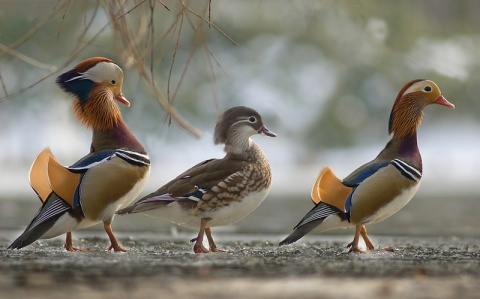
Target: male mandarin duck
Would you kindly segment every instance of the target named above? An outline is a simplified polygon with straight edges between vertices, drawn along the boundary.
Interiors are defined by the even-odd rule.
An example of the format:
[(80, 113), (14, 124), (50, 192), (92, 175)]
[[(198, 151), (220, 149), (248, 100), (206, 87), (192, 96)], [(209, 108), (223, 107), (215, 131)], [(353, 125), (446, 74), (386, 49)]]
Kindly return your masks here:
[(451, 108), (455, 107), (443, 97), (439, 88), (434, 82), (427, 80), (413, 80), (405, 85), (400, 91), (392, 108), (389, 120), (389, 133), (393, 134), (391, 139), (376, 158), (355, 170), (343, 180), (338, 179), (329, 167), (324, 167), (320, 173), (312, 189), (312, 200), (316, 204), (295, 227), (293, 232), (279, 244), (283, 245), (293, 243), (309, 232), (319, 232), (337, 228), (356, 227), (354, 240), (348, 246), (351, 252), (363, 252), (358, 246), (360, 234), (363, 238), (369, 251), (375, 248), (369, 238), (365, 226), (379, 222), (394, 214), (409, 202), (418, 189), (422, 176), (422, 160), (417, 144), (417, 129), (420, 125), (423, 114), (423, 110), (427, 105), (436, 104)]
[(121, 68), (111, 60), (103, 57), (94, 57), (81, 62), (73, 69), (59, 76), (56, 81), (63, 90), (74, 96), (73, 109), (78, 120), (93, 131), (90, 153), (71, 166), (65, 167), (60, 164), (48, 148), (43, 150), (34, 161), (29, 174), (31, 186), (44, 204), (25, 230), (8, 248), (19, 249), (28, 245), (40, 238), (48, 239), (66, 233), (65, 249), (69, 251), (84, 250), (73, 247), (71, 231), (91, 226), (102, 222), (111, 244), (108, 250), (125, 251), (119, 244), (112, 231), (111, 225), (116, 211), (131, 204), (141, 191), (149, 176), (150, 170), (150, 160), (144, 148), (123, 121), (119, 108), (114, 101), (115, 100), (129, 107), (129, 102), (122, 93), (123, 73)]
[[(271, 183), (271, 170), (268, 160), (260, 148), (250, 137), (255, 134), (264, 134), (271, 137), (277, 136), (265, 126), (259, 113), (251, 108), (241, 106), (228, 109), (218, 117), (214, 134), (214, 144), (224, 144), (225, 157), (221, 159), (212, 159), (204, 161), (187, 170), (154, 192), (144, 197), (131, 206), (118, 211), (117, 214), (141, 213), (151, 216), (163, 218), (183, 226), (199, 228), (198, 236), (193, 239), (195, 253), (203, 253), (219, 251), (211, 235), (211, 227), (229, 225), (245, 217), (258, 207), (266, 197), (269, 191)], [(203, 244), (204, 233), (210, 246), (208, 250)]]

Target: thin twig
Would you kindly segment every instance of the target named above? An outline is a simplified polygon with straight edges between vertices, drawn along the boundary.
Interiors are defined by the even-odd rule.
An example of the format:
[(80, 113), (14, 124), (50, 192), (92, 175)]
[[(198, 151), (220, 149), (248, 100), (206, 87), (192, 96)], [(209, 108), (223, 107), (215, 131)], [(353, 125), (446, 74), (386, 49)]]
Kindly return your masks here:
[(173, 71), (173, 69), (176, 57), (177, 51), (179, 47), (179, 42), (182, 32), (184, 19), (184, 15), (182, 12), (181, 16), (180, 27), (177, 36), (176, 42), (173, 53), (172, 57), (172, 61), (170, 64), (169, 72), (167, 82), (167, 98), (171, 104), (173, 101), (173, 99), (171, 99), (170, 94), (171, 79)]
[(62, 16), (62, 19), (60, 23), (59, 28), (57, 35), (57, 40), (56, 38), (57, 42), (58, 42), (61, 30), (62, 30), (63, 25), (68, 9), (68, 8), (70, 4), (70, 0), (68, 0), (67, 3), (65, 10)]
[(208, 7), (208, 16), (209, 28), (211, 28), (211, 0), (209, 0)]
[[(151, 88), (155, 95), (157, 100), (166, 112), (182, 127), (194, 136), (199, 138), (202, 134), (200, 131), (183, 118), (178, 112), (168, 101), (162, 94), (158, 85), (148, 76), (148, 72), (145, 67), (144, 60), (140, 54), (142, 54), (137, 44), (133, 43), (132, 31), (129, 28), (125, 18), (118, 18), (116, 14), (113, 11), (113, 7), (108, 7), (107, 11), (110, 17), (110, 24), (113, 28), (119, 39), (124, 41), (129, 56), (136, 57), (133, 61), (139, 75), (147, 86)], [(106, 1), (107, 5), (115, 5), (114, 1)]]
[[(59, 11), (63, 9), (63, 5), (58, 5), (60, 6), (56, 6), (54, 10), (48, 15), (40, 21), (30, 28), (30, 30), (14, 42), (8, 45), (8, 48), (13, 49), (15, 49), (28, 40), (34, 35), (42, 28), (53, 18), (54, 18)], [(5, 54), (0, 54), (0, 59), (4, 57), (8, 53), (3, 53)]]
[(147, 1), (145, 0), (144, 0), (140, 2), (132, 8), (130, 9), (126, 12), (118, 17), (118, 18), (122, 18), (126, 15), (131, 13), (134, 10), (140, 6)]
[[(153, 0), (150, 0), (150, 23), (149, 25), (151, 29), (150, 32), (150, 48), (153, 48), (154, 32), (154, 6), (155, 8)], [(152, 81), (154, 81), (154, 51), (150, 51), (150, 72)]]
[(2, 87), (3, 90), (5, 95), (8, 96), (8, 94), (5, 83), (3, 79), (3, 77), (0, 72), (0, 80)]
[(10, 48), (5, 45), (1, 43), (0, 44), (0, 50), (13, 56), (20, 60), (21, 60), (35, 67), (46, 70), (51, 71), (56, 69), (56, 67), (52, 65), (45, 64), (38, 61), (21, 53), (14, 49)]
[[(11, 99), (24, 93), (52, 76), (56, 74), (67, 66), (71, 64), (84, 49), (90, 45), (88, 41), (84, 46), (80, 47), (70, 54), (69, 58), (62, 64), (62, 66), (52, 71), (47, 75), (41, 78), (35, 82), (9, 95), (5, 95), (5, 96), (0, 98), (0, 102), (2, 102)], [(106, 24), (101, 30), (94, 35), (90, 41), (94, 40), (107, 26)]]
[(236, 42), (225, 33), (217, 26), (206, 19), (202, 16), (194, 12), (190, 7), (186, 6), (184, 2), (182, 1), (182, 5), (191, 13), (197, 17), (202, 20), (206, 23), (210, 25), (218, 32), (222, 35), (233, 44), (237, 46)]
[(169, 11), (170, 11), (170, 10), (165, 3), (164, 3), (160, 0), (157, 1), (163, 6), (163, 7)]

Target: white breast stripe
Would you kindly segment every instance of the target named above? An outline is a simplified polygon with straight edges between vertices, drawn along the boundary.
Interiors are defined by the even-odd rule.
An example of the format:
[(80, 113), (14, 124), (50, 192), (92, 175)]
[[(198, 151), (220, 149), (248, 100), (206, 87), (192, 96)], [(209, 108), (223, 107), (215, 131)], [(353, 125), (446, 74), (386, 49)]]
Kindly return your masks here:
[(403, 161), (399, 159), (395, 159), (390, 162), (406, 176), (411, 179), (418, 182), (421, 179), (422, 175), (419, 171), (412, 166)]
[(116, 154), (126, 160), (134, 163), (143, 165), (148, 166), (150, 165), (150, 160), (143, 155), (140, 155), (132, 154), (132, 152), (123, 152), (119, 150)]
[(118, 149), (117, 152), (125, 153), (131, 157), (136, 157), (138, 159), (146, 161), (150, 161), (149, 156), (147, 155), (132, 151), (130, 151), (122, 149)]
[(141, 154), (136, 152), (120, 149), (118, 149), (112, 154), (99, 161), (97, 161), (87, 165), (79, 167), (68, 167), (68, 169), (73, 171), (86, 170), (90, 168), (94, 167), (115, 157), (118, 156), (124, 159), (125, 160), (130, 161), (135, 164), (139, 164), (147, 166), (151, 165), (150, 164), (150, 160), (148, 155)]

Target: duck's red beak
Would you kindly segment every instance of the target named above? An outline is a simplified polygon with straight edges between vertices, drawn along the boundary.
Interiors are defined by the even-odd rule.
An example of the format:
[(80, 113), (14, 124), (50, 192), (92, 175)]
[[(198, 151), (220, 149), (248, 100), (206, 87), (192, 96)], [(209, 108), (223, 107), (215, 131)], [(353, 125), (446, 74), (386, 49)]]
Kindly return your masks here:
[(443, 96), (444, 95), (440, 95), (434, 103), (437, 104), (450, 108), (455, 109), (455, 106), (451, 103), (446, 100)]
[(130, 102), (126, 99), (122, 92), (121, 92), (115, 96), (115, 99), (119, 102), (123, 104), (128, 107), (130, 106)]

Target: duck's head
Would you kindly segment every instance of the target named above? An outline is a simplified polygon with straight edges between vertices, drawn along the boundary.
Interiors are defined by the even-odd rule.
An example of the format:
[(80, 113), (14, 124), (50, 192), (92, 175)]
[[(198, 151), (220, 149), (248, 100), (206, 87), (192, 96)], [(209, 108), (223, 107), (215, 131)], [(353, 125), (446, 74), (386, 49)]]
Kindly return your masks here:
[(59, 76), (56, 81), (63, 90), (74, 96), (74, 106), (75, 114), (80, 121), (88, 127), (103, 130), (109, 129), (115, 126), (121, 118), (120, 111), (114, 99), (128, 107), (130, 103), (125, 97), (122, 92), (123, 76), (123, 71), (117, 64), (108, 58), (100, 57), (94, 57), (83, 61), (76, 66), (71, 70)]
[(396, 137), (402, 137), (415, 132), (421, 122), (423, 114), (423, 109), (430, 104), (436, 104), (451, 108), (455, 108), (455, 106), (446, 100), (443, 96), (440, 89), (433, 81), (422, 79), (418, 79), (409, 82), (401, 89), (392, 108), (389, 121), (389, 133), (393, 133)]
[(234, 152), (243, 150), (243, 146), (248, 143), (251, 136), (255, 134), (264, 134), (271, 137), (276, 137), (276, 134), (269, 130), (264, 124), (261, 116), (258, 112), (251, 108), (243, 106), (239, 106), (228, 109), (218, 117), (215, 129), (214, 138), (214, 144), (226, 144), (225, 150)]

